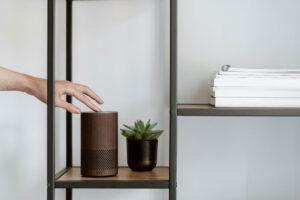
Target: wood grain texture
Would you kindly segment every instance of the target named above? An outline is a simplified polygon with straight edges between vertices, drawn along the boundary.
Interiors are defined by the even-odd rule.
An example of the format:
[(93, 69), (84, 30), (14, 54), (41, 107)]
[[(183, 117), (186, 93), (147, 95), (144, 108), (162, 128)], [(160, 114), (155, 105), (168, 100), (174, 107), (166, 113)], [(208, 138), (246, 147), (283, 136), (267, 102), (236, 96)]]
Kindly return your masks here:
[(81, 112), (81, 148), (85, 150), (106, 150), (117, 149), (118, 145), (118, 112), (109, 112), (103, 111), (98, 113), (94, 112)]
[(286, 110), (291, 109), (300, 109), (300, 107), (292, 107), (288, 108), (282, 107), (216, 107), (212, 105), (208, 104), (178, 104), (178, 109), (229, 109), (227, 110), (236, 109), (246, 109), (250, 110), (257, 109), (267, 109), (271, 110), (278, 109)]
[(214, 108), (214, 106), (207, 104), (179, 104), (178, 107), (178, 109), (203, 109)]
[(180, 116), (300, 116), (300, 108), (285, 108), (279, 107), (281, 108), (269, 107), (246, 107), (248, 108), (240, 107), (215, 107), (211, 105), (207, 104), (178, 104), (177, 107), (177, 115)]
[(62, 176), (57, 180), (60, 181), (89, 181), (87, 180), (96, 181), (129, 181), (150, 180), (169, 180), (169, 168), (167, 167), (158, 167), (148, 172), (135, 172), (130, 169), (126, 167), (119, 167), (117, 176), (109, 177), (85, 177), (81, 176), (81, 171), (80, 167), (74, 167), (69, 170)]

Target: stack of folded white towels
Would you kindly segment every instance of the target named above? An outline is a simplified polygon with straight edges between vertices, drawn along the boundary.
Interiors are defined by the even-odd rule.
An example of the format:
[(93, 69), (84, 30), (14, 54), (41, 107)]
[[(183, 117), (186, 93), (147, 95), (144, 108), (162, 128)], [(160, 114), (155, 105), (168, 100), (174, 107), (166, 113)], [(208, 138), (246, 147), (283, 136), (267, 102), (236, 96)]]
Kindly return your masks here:
[(210, 103), (216, 107), (300, 107), (300, 69), (265, 69), (235, 68), (228, 65), (223, 66), (221, 71), (217, 72), (212, 82)]

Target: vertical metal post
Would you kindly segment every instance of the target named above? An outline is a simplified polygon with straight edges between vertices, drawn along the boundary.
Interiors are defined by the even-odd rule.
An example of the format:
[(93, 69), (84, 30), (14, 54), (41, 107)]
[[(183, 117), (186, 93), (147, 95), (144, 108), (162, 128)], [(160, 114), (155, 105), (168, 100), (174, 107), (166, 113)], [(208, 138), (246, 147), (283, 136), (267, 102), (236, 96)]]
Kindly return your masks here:
[(177, 190), (176, 192), (177, 186), (177, 0), (170, 0), (170, 162), (169, 160), (170, 171), (169, 173), (170, 177), (169, 200), (176, 200), (177, 194)]
[[(66, 80), (71, 81), (72, 81), (72, 0), (66, 0)], [(72, 166), (72, 115), (70, 112), (66, 111), (66, 160), (66, 164), (67, 168), (73, 167)], [(67, 187), (66, 192), (66, 200), (72, 200), (72, 189)], [(67, 96), (67, 102), (72, 103), (72, 98), (71, 96)]]
[(55, 138), (55, 114), (54, 105), (55, 101), (54, 97), (55, 87), (55, 59), (54, 55), (55, 31), (55, 0), (48, 0), (48, 8), (47, 12), (48, 16), (47, 27), (47, 81), (47, 103), (48, 101), (47, 108), (47, 200), (55, 200), (55, 191), (54, 187), (55, 175), (55, 144), (54, 146)]

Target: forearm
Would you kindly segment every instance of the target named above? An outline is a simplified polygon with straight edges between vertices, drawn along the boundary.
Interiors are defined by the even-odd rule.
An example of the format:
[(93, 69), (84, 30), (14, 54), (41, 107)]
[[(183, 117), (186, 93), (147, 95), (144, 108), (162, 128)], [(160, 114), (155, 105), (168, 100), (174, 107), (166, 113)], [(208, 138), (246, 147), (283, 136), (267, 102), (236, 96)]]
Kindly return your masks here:
[[(34, 77), (24, 74), (16, 72), (0, 67), (0, 91), (19, 91), (27, 93), (34, 96), (44, 103), (47, 103), (47, 79), (38, 78)], [(57, 80), (59, 81), (55, 81), (55, 106), (64, 108), (70, 112), (79, 114), (81, 111), (78, 107), (63, 100), (62, 97), (64, 95), (70, 95), (76, 97), (80, 101), (88, 106), (88, 107), (97, 112), (102, 110), (99, 108), (86, 97), (86, 95), (94, 99), (98, 104), (103, 104), (103, 102), (98, 95), (86, 86), (79, 84), (73, 83), (69, 81), (63, 81)]]
[(25, 92), (31, 94), (33, 93), (34, 85), (35, 84), (34, 77), (24, 74), (16, 72), (0, 67), (0, 91), (18, 91)]

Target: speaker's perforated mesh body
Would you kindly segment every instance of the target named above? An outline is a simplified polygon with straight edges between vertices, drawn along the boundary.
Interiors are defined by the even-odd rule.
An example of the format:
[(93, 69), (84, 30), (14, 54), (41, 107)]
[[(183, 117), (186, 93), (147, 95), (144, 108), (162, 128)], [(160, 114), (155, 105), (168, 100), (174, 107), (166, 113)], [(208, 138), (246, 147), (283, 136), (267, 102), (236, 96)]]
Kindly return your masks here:
[(99, 113), (82, 113), (81, 116), (81, 174), (84, 176), (112, 176), (117, 174), (118, 170), (118, 148), (117, 150), (118, 142), (118, 116), (117, 112), (101, 112)]

